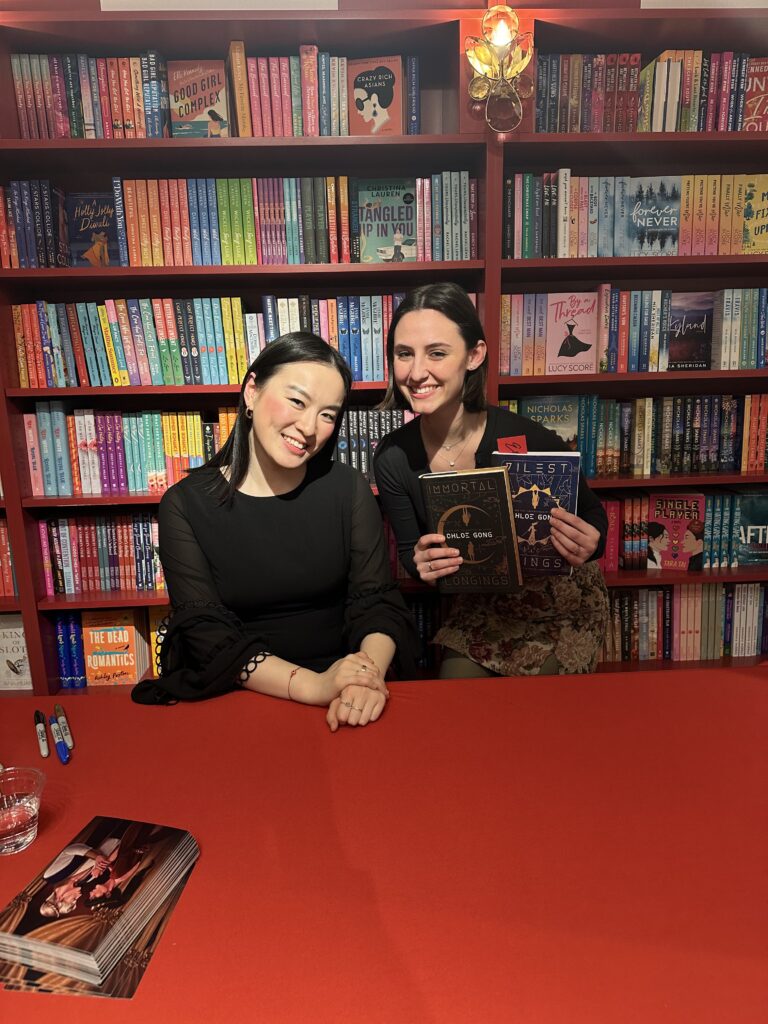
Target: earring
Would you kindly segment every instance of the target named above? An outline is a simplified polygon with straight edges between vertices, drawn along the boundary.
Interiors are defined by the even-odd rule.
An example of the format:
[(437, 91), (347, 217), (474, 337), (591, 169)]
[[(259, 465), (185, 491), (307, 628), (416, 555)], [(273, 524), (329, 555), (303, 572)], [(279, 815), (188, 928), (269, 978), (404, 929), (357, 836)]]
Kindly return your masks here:
[(245, 411), (245, 415), (247, 419), (252, 420), (253, 416), (253, 411), (250, 407), (246, 407)]

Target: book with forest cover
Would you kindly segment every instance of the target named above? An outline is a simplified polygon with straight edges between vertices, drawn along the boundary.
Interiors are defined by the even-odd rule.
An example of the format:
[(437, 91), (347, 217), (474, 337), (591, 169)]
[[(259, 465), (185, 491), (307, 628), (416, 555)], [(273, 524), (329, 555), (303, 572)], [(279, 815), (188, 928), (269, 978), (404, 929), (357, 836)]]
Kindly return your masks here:
[(415, 178), (389, 178), (385, 179), (356, 179), (349, 184), (353, 188), (358, 220), (360, 263), (371, 263), (415, 261), (417, 256), (416, 187)]
[(95, 267), (120, 266), (120, 259), (114, 193), (68, 193), (65, 199), (71, 267), (91, 266)]
[(153, 917), (183, 880), (199, 855), (199, 848), (191, 833), (172, 827), (119, 818), (96, 816), (64, 847), (0, 913), (0, 959), (41, 972), (62, 975), (92, 985), (102, 985)]
[(596, 292), (550, 293), (547, 298), (546, 325), (546, 375), (595, 374), (597, 370), (598, 297)]
[(573, 514), (577, 514), (580, 461), (580, 452), (533, 452), (517, 455), (494, 451), (493, 462), (507, 468), (512, 499), (521, 566), (525, 577), (548, 575), (569, 575), (573, 568), (552, 544), (550, 516), (553, 509), (559, 507)]
[(558, 434), (570, 450), (574, 451), (578, 450), (579, 396), (534, 396), (519, 399), (518, 410), (520, 415), (539, 423)]
[(87, 685), (134, 685), (140, 681), (149, 667), (149, 645), (147, 640), (143, 609), (108, 610), (106, 611), (82, 611), (83, 642), (86, 670)]
[(517, 591), (523, 584), (515, 530), (508, 476), (502, 466), (480, 469), (422, 474), (420, 478), (427, 517), (429, 532), (446, 536), (446, 545), (460, 550), (463, 561), (457, 571), (438, 580), (438, 591), (449, 594)]
[(32, 689), (32, 683), (22, 618), (19, 613), (0, 615), (0, 690)]
[(687, 570), (696, 571), (703, 568), (703, 550), (705, 515), (705, 495), (693, 492), (666, 493), (660, 492), (649, 495), (647, 530), (647, 569)]
[(405, 92), (403, 80), (403, 62), (400, 56), (351, 59), (347, 60), (347, 87), (349, 136), (386, 136), (403, 134)]
[(714, 292), (693, 292), (671, 293), (671, 298), (668, 335), (668, 370), (709, 370), (711, 366), (713, 321), (715, 301)]
[(174, 138), (211, 138), (228, 137), (232, 134), (230, 129), (225, 68), (224, 60), (183, 60), (168, 62), (168, 85), (171, 114), (171, 133)]
[(680, 176), (668, 175), (657, 177), (632, 177), (628, 199), (629, 205), (627, 222), (628, 244), (626, 252), (630, 256), (677, 256), (680, 220)]

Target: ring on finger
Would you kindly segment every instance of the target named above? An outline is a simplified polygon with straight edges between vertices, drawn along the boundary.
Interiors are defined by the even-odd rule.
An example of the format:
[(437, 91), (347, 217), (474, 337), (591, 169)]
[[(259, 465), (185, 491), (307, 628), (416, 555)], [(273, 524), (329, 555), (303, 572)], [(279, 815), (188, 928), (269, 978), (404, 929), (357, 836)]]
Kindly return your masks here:
[(342, 705), (348, 708), (353, 709), (354, 705), (352, 701), (341, 701)]
[(364, 709), (353, 705), (352, 708), (353, 711), (362, 712), (363, 710)]
[(433, 569), (431, 561), (427, 561), (427, 563), (428, 571), (432, 573)]

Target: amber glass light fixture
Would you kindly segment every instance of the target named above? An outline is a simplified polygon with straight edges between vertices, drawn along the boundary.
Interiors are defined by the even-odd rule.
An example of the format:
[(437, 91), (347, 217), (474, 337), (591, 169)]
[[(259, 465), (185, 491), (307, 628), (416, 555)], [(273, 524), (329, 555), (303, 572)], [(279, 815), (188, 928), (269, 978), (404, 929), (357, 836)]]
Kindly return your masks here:
[(488, 8), (482, 20), (482, 37), (467, 36), (465, 42), (465, 54), (474, 72), (468, 88), (470, 98), (477, 104), (485, 103), (485, 120), (492, 130), (501, 134), (514, 131), (522, 120), (522, 100), (532, 95), (533, 82), (524, 72), (533, 55), (533, 32), (518, 34), (519, 20), (516, 12), (504, 4)]

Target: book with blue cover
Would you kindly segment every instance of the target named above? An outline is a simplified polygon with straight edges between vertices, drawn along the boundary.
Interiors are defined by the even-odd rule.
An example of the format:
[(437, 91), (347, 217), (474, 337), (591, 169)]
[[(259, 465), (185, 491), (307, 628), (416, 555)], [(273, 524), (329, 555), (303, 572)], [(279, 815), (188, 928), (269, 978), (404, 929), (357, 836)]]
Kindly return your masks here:
[(75, 267), (90, 266), (94, 267), (121, 266), (121, 261), (114, 193), (68, 193), (65, 200), (71, 265)]
[(555, 548), (551, 540), (550, 514), (557, 506), (573, 514), (577, 513), (580, 461), (580, 452), (531, 452), (524, 454), (493, 452), (493, 464), (506, 466), (509, 477), (520, 561), (524, 578), (546, 575), (569, 575), (573, 568)]

